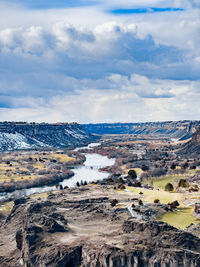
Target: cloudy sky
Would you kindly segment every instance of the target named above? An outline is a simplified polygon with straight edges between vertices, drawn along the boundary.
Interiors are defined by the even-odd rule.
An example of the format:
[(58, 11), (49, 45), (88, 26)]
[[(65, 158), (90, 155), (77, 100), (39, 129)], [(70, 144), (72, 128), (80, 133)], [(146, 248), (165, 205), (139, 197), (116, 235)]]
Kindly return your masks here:
[(94, 122), (130, 122), (167, 120), (200, 119), (200, 0), (49, 0), (0, 0), (0, 120), (23, 121), (38, 121), (57, 122), (76, 121), (81, 123)]

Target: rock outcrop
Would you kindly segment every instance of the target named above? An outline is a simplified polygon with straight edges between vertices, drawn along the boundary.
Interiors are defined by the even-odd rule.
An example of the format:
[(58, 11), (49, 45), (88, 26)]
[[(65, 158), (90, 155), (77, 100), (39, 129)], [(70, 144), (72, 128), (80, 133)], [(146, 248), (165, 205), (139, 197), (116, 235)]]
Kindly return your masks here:
[(164, 122), (157, 122), (135, 123), (110, 123), (90, 124), (86, 124), (82, 127), (89, 133), (102, 134), (132, 134), (146, 136), (163, 137), (174, 138), (178, 139), (185, 140), (191, 137), (196, 130), (200, 124), (200, 121), (168, 121)]
[(199, 157), (200, 155), (200, 127), (199, 127), (196, 132), (192, 135), (192, 139), (188, 142), (182, 146), (178, 153), (183, 156), (186, 157), (190, 158), (191, 157)]
[[(165, 223), (149, 220), (131, 218), (127, 208), (121, 209), (111, 206), (111, 201), (116, 193), (107, 187), (92, 186), (94, 187), (87, 187), (77, 189), (67, 189), (56, 194), (52, 194), (45, 200), (27, 199), (27, 201), (18, 201), (11, 213), (0, 229), (0, 235), (2, 256), (0, 258), (0, 266), (12, 266), (43, 267), (47, 266), (54, 267), (142, 267), (177, 267), (181, 266), (186, 267), (195, 267), (200, 266), (200, 239), (192, 234), (177, 229)], [(128, 201), (121, 193), (121, 201), (125, 202)]]

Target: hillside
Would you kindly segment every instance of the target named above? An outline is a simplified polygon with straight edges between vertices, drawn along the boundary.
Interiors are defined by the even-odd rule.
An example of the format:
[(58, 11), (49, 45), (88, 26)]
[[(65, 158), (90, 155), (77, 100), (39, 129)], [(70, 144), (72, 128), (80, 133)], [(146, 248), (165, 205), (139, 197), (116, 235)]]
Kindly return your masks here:
[(75, 123), (62, 123), (58, 124), (36, 123), (12, 122), (0, 122), (0, 151), (14, 150), (25, 149), (46, 148), (51, 147), (60, 147), (79, 146), (84, 145), (92, 141), (95, 138), (90, 134), (86, 133), (79, 124)]
[(196, 157), (198, 156), (199, 158), (200, 152), (200, 127), (199, 127), (196, 132), (192, 135), (192, 139), (188, 142), (183, 145), (179, 152), (179, 154), (187, 157)]
[(162, 137), (174, 138), (183, 140), (186, 139), (190, 138), (200, 124), (200, 121), (167, 121), (165, 122), (158, 122), (136, 123), (111, 123), (89, 124), (85, 124), (83, 125), (83, 129), (89, 133), (102, 134), (127, 134), (144, 135)]

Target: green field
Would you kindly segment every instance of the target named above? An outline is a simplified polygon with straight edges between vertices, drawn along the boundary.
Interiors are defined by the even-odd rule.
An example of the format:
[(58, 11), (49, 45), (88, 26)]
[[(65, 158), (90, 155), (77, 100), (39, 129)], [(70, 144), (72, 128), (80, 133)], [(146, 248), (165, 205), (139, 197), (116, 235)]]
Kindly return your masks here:
[(200, 220), (198, 220), (192, 215), (193, 213), (194, 208), (192, 207), (188, 207), (190, 208), (179, 208), (178, 211), (170, 212), (168, 212), (156, 219), (165, 222), (179, 229), (184, 229), (191, 224), (196, 224), (200, 223)]
[(155, 189), (151, 190), (143, 188), (139, 188), (126, 186), (126, 190), (127, 188), (131, 193), (135, 194), (139, 194), (140, 192), (144, 193), (140, 196), (144, 203), (153, 203), (155, 199), (159, 199), (161, 204), (166, 204), (170, 202), (172, 202), (176, 200), (178, 201), (180, 205), (177, 210), (178, 211), (171, 212), (167, 212), (161, 216), (157, 218), (157, 220), (165, 222), (175, 227), (180, 229), (184, 229), (191, 224), (191, 223), (196, 224), (200, 223), (200, 220), (197, 220), (193, 214), (194, 210), (194, 206), (192, 205), (188, 207), (185, 206), (184, 201), (185, 199), (196, 200), (198, 202), (199, 198), (198, 195), (192, 196), (188, 196), (187, 193), (177, 193), (164, 191), (163, 189)]

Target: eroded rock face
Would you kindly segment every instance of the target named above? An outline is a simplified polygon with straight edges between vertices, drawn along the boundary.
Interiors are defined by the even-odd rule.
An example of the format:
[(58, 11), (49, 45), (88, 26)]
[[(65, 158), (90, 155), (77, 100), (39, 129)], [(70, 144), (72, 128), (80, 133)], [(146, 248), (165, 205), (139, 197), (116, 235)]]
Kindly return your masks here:
[[(0, 248), (2, 248), (3, 255), (0, 259), (0, 266), (12, 266), (43, 267), (47, 266), (54, 267), (142, 267), (153, 267), (157, 266), (162, 267), (195, 267), (200, 266), (200, 239), (192, 234), (179, 230), (167, 224), (160, 222), (141, 219), (130, 218), (127, 209), (112, 207), (110, 203), (116, 193), (108, 191), (108, 189), (97, 186), (98, 192), (93, 188), (88, 187), (84, 191), (80, 189), (79, 194), (77, 194), (77, 189), (67, 189), (54, 195), (52, 194), (50, 199), (44, 200), (29, 199), (21, 204), (16, 205), (10, 215), (6, 222), (0, 229), (0, 238), (4, 243)], [(123, 201), (130, 201), (124, 198)]]
[(199, 127), (196, 132), (192, 135), (192, 139), (187, 143), (180, 149), (179, 154), (182, 155), (190, 157), (192, 156), (193, 157), (199, 156), (200, 152), (200, 127)]
[(163, 136), (173, 138), (181, 138), (185, 139), (190, 138), (194, 130), (198, 128), (200, 122), (198, 121), (177, 121), (175, 122), (171, 121), (167, 121), (165, 122), (158, 122), (136, 123), (113, 123), (87, 124), (83, 125), (83, 128), (88, 132), (102, 135), (103, 134), (129, 134), (144, 135), (159, 136)]

